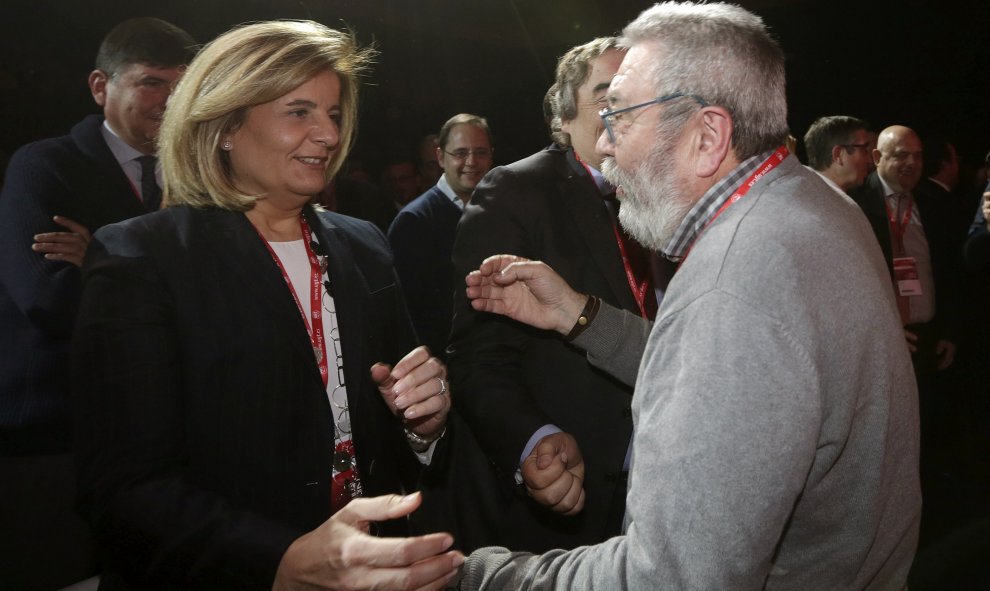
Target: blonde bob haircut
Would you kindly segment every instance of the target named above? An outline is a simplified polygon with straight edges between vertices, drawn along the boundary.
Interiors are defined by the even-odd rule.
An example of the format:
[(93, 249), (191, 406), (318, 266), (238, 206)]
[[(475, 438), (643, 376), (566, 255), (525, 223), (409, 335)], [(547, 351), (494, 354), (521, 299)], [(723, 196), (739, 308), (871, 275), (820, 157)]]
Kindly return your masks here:
[(311, 21), (273, 21), (244, 25), (227, 32), (205, 46), (191, 63), (168, 102), (159, 137), (159, 151), (164, 183), (164, 206), (184, 205), (242, 211), (250, 210), (260, 196), (246, 194), (233, 184), (229, 155), (221, 146), (224, 138), (235, 131), (243, 122), (250, 108), (279, 98), (321, 73), (332, 70), (339, 77), (341, 88), (340, 144), (329, 161), (326, 173), (328, 180), (339, 170), (356, 137), (358, 90), (358, 77), (372, 60), (374, 49), (359, 47), (353, 33), (337, 31)]

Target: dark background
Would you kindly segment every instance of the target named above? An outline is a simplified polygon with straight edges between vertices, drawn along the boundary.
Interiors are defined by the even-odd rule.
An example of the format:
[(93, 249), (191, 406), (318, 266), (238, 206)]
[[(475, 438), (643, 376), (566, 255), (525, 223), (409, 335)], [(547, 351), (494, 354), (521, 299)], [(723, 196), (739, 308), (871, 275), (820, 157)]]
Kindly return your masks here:
[[(395, 145), (410, 146), (422, 135), (437, 131), (444, 120), (456, 112), (472, 112), (488, 117), (495, 135), (498, 162), (509, 162), (543, 147), (548, 142), (540, 104), (552, 78), (556, 57), (568, 48), (597, 36), (615, 34), (651, 2), (626, 0), (204, 0), (146, 1), (2, 0), (0, 14), (0, 164), (22, 143), (64, 133), (85, 114), (98, 111), (85, 85), (101, 38), (115, 23), (132, 16), (159, 16), (184, 28), (203, 43), (239, 23), (276, 18), (312, 18), (333, 27), (352, 26), (364, 44), (373, 42), (381, 53), (363, 88), (358, 150), (373, 159), (394, 151)], [(990, 148), (990, 120), (987, 116), (990, 0), (817, 1), (803, 0), (766, 0), (739, 2), (763, 17), (788, 54), (789, 124), (799, 139), (813, 119), (824, 114), (848, 114), (867, 119), (878, 129), (892, 123), (907, 124), (924, 133), (938, 131), (956, 138), (962, 158), (979, 162)]]

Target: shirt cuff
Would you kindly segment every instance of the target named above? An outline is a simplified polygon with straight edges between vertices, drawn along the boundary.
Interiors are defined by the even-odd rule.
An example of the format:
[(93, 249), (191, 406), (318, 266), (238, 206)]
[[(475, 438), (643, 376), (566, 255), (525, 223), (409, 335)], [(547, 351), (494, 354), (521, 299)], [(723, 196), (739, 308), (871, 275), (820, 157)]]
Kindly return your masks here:
[(421, 464), (425, 466), (429, 466), (432, 460), (437, 443), (442, 437), (441, 437), (429, 444), (427, 448), (421, 452), (413, 450), (416, 457)]
[(562, 432), (562, 430), (555, 425), (551, 424), (546, 424), (538, 429), (529, 439), (526, 444), (520, 457), (519, 464), (522, 465), (525, 460), (530, 454), (536, 445), (543, 437), (556, 433)]

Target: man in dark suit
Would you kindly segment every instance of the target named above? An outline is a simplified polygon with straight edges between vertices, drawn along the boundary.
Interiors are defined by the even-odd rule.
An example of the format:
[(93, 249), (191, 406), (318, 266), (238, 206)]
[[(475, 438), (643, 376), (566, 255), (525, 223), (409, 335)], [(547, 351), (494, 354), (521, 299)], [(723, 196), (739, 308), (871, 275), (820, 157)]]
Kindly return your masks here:
[(952, 225), (944, 209), (917, 190), (921, 179), (923, 164), (922, 144), (916, 133), (907, 127), (896, 125), (882, 131), (873, 154), (877, 170), (869, 176), (863, 187), (852, 195), (871, 223), (892, 274), (894, 288), (909, 343), (913, 345), (915, 368), (919, 376), (930, 375), (937, 369), (944, 369), (951, 365), (955, 354), (954, 336), (955, 282), (959, 269), (959, 254), (952, 246), (959, 243), (952, 238)]
[[(73, 127), (69, 135), (31, 143), (18, 150), (11, 159), (0, 199), (0, 323), (5, 327), (0, 338), (0, 456), (7, 486), (3, 487), (3, 537), (17, 542), (1, 546), (18, 550), (3, 557), (32, 581), (21, 586), (19, 577), (4, 580), (16, 588), (57, 587), (87, 575), (92, 570), (87, 538), (71, 511), (74, 478), (69, 451), (71, 432), (68, 393), (67, 350), (79, 297), (79, 269), (92, 232), (102, 226), (157, 209), (160, 198), (153, 157), (158, 128), (168, 95), (195, 51), (195, 41), (184, 31), (157, 18), (136, 18), (117, 25), (102, 42), (89, 83), (93, 98), (103, 111), (103, 116), (90, 115)], [(52, 523), (53, 533), (41, 530), (42, 523)], [(45, 569), (31, 570), (43, 562)], [(65, 561), (54, 565), (55, 556)]]
[[(619, 533), (624, 507), (627, 450), (631, 431), (631, 389), (588, 364), (586, 357), (553, 332), (533, 330), (472, 309), (462, 290), (457, 290), (448, 356), (452, 379), (459, 394), (454, 406), (468, 423), (498, 478), (492, 490), (480, 491), (487, 509), (498, 515), (486, 541), (518, 550), (540, 551), (599, 542)], [(453, 259), (456, 272), (461, 278), (492, 254), (511, 253), (548, 262), (571, 282), (615, 305), (639, 314), (655, 310), (656, 299), (648, 280), (648, 257), (618, 228), (610, 198), (613, 190), (599, 173), (601, 158), (594, 145), (602, 130), (598, 111), (605, 106), (604, 94), (624, 54), (609, 37), (574, 48), (561, 58), (550, 98), (555, 145), (515, 163), (493, 169), (476, 189), (457, 230)]]
[(943, 136), (933, 135), (924, 138), (925, 159), (922, 178), (917, 190), (920, 199), (928, 200), (935, 206), (944, 211), (953, 223), (953, 234), (957, 240), (960, 248), (973, 219), (973, 212), (977, 207), (980, 192), (968, 187), (960, 187), (960, 159), (954, 143)]
[(956, 235), (951, 209), (928, 191), (919, 190), (923, 168), (922, 142), (914, 131), (907, 127), (896, 125), (881, 131), (873, 155), (877, 170), (869, 176), (863, 187), (851, 194), (867, 216), (879, 242), (892, 276), (892, 283), (912, 357), (920, 398), (923, 477), (931, 472), (934, 448), (938, 443), (941, 418), (945, 413), (945, 399), (937, 379), (937, 373), (953, 364), (956, 350), (959, 303), (959, 280), (962, 269), (960, 241)]
[(389, 228), (388, 236), (395, 258), (395, 264), (413, 323), (421, 342), (429, 347), (433, 354), (443, 360), (450, 330), (454, 285), (451, 258), (456, 228), (466, 204), (470, 201), (472, 192), (491, 167), (493, 154), (489, 127), (485, 119), (476, 115), (458, 114), (448, 120), (440, 130), (435, 157), (444, 171), (437, 183), (402, 209)]

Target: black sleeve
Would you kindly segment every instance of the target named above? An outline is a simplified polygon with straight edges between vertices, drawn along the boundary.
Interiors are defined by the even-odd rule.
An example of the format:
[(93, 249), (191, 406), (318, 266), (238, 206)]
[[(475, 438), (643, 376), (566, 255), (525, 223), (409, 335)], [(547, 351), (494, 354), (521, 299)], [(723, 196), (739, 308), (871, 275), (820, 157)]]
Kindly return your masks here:
[(173, 299), (144, 243), (136, 234), (120, 226), (110, 226), (94, 237), (84, 269), (84, 290), (73, 347), (73, 362), (80, 475), (80, 505), (107, 553), (110, 568), (143, 587), (177, 584), (183, 588), (270, 588), (279, 563), (289, 544), (303, 532), (232, 505), (225, 497), (196, 485), (188, 478), (189, 458), (187, 436), (190, 419), (184, 407), (181, 359)]

